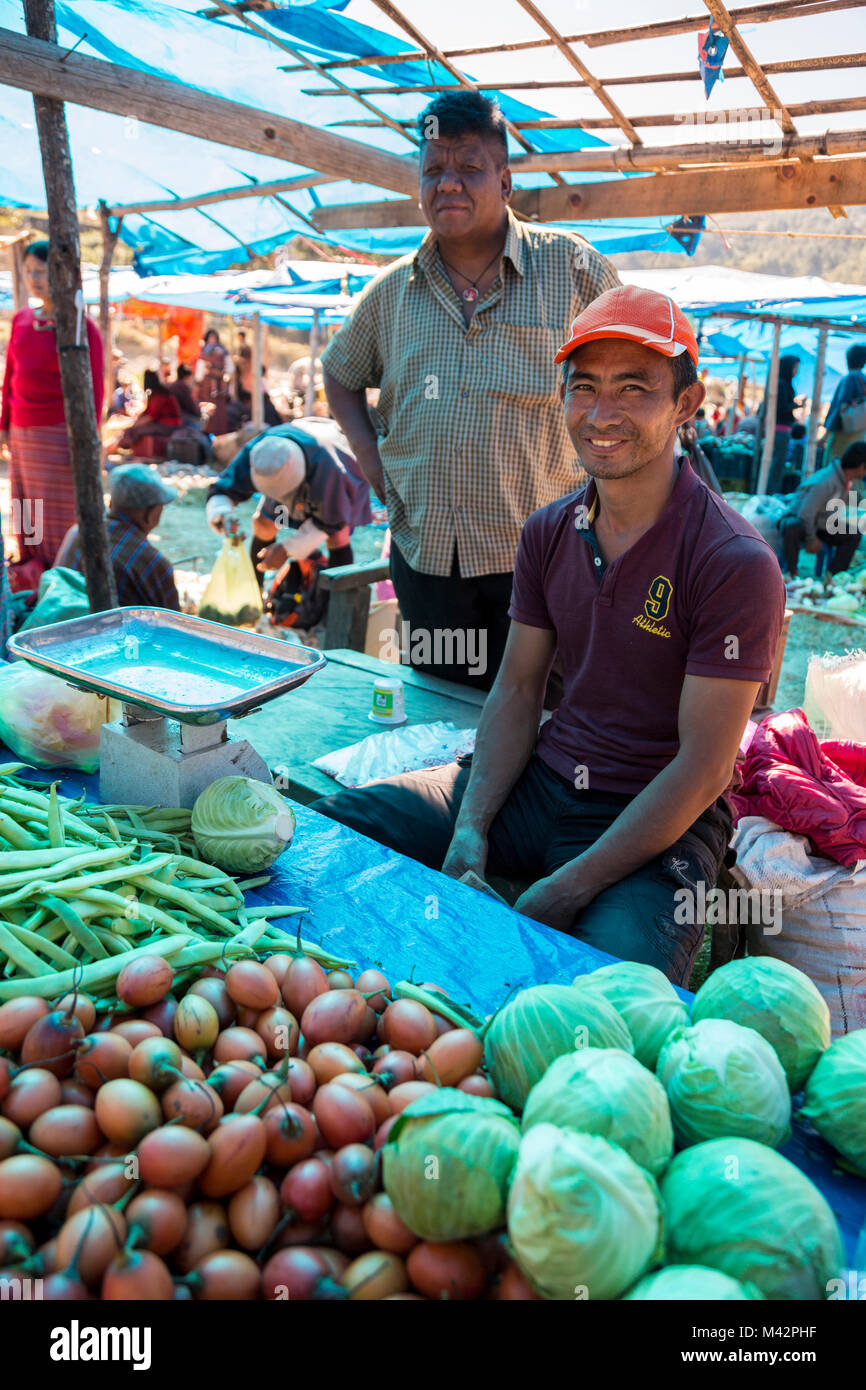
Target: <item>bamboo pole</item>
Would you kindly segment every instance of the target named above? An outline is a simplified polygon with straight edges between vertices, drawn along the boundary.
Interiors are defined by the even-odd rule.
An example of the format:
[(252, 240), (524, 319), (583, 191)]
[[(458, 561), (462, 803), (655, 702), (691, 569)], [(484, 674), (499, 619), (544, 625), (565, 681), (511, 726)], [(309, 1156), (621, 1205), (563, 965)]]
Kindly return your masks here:
[(310, 370), (308, 383), (305, 395), (305, 415), (311, 417), (314, 413), (315, 391), (315, 379), (319, 350), (320, 309), (315, 309), (313, 313), (313, 319), (310, 332)]
[[(566, 43), (580, 43), (593, 47), (640, 41), (699, 31), (707, 25), (706, 13), (681, 19), (654, 22), (642, 25), (563, 36)], [(737, 23), (758, 23), (812, 16), (817, 14), (857, 8), (862, 0), (783, 0), (777, 4), (760, 4), (731, 9), (730, 14)], [(325, 70), (377, 66), (425, 61), (427, 54), (417, 49), (396, 53), (374, 54), (356, 58), (331, 60), (320, 65)], [(501, 53), (522, 52), (552, 47), (552, 42), (549, 38), (445, 50), (445, 56), (451, 59), (482, 56), (497, 56)], [(217, 17), (217, 11), (203, 11), (203, 18)], [(285, 69), (292, 72), (304, 71), (302, 66)]]
[(106, 208), (108, 215), (114, 217), (122, 217), (127, 214), (147, 215), (152, 212), (185, 210), (210, 204), (254, 197), (269, 197), (281, 193), (332, 183), (338, 180), (313, 173), (293, 178), (262, 183), (252, 183), (191, 195), (187, 197), (158, 199), (153, 201), (111, 206)]
[[(94, 407), (90, 355), (84, 319), (77, 208), (68, 131), (63, 101), (36, 95), (33, 100), (43, 168), (50, 228), (48, 275), (56, 327), (56, 338), (71, 466), (74, 483), (82, 565), (92, 612), (117, 607), (116, 585), (110, 557), (101, 478), (101, 443)], [(28, 35), (48, 43), (57, 43), (53, 0), (23, 0)]]
[(264, 386), (262, 340), (262, 324), (260, 311), (255, 311), (252, 316), (253, 339), (252, 350), (252, 369), (253, 379), (251, 393), (252, 425), (258, 431), (264, 430)]
[(603, 106), (616, 125), (626, 136), (633, 145), (641, 145), (641, 140), (632, 123), (604, 89), (604, 85), (587, 67), (556, 28), (531, 0), (517, 0), (517, 2), (546, 33), (561, 54), (592, 90), (596, 98)]
[[(858, 53), (781, 60), (763, 65), (763, 71), (767, 75), (820, 72), (863, 68), (866, 54)], [(478, 89), (482, 91), (550, 90), (565, 89), (588, 89), (588, 84), (579, 79), (540, 79), (512, 81), (507, 79), (480, 83)], [(698, 75), (695, 69), (665, 73), (647, 73), (605, 77), (605, 87), (651, 85), (666, 83), (693, 83)], [(387, 94), (391, 96), (405, 94), (429, 94), (456, 89), (453, 84), (389, 84)], [(725, 69), (725, 79), (741, 78), (749, 76), (743, 67)], [(329, 88), (319, 89), (302, 89), (302, 94), (317, 97), (326, 97), (334, 95)], [(384, 94), (381, 85), (377, 87), (355, 87), (351, 91), (362, 94), (373, 93)], [(708, 23), (705, 16), (701, 24)], [(284, 67), (283, 71), (293, 71)]]
[(817, 446), (817, 435), (826, 356), (826, 350), (829, 330), (825, 327), (819, 331), (817, 352), (816, 356), (806, 448), (803, 469), (803, 477), (810, 475), (815, 469)]
[(103, 418), (106, 418), (111, 406), (114, 387), (113, 337), (109, 298), (110, 290), (110, 275), (113, 256), (120, 232), (122, 219), (117, 218), (114, 226), (104, 204), (100, 204), (99, 211), (102, 230), (102, 254), (99, 271), (100, 302), (99, 307), (99, 324), (103, 339), (105, 357), (104, 363), (105, 392), (104, 397)]
[(339, 94), (349, 96), (383, 120), (384, 124), (406, 139), (415, 147), (418, 143), (416, 138), (405, 131), (402, 126), (379, 107), (362, 96), (358, 96), (338, 78), (324, 71), (322, 67), (304, 55), (301, 51), (271, 30), (265, 28), (252, 19), (238, 6), (226, 0), (217, 0), (218, 7), (221, 12), (237, 19), (259, 37), (263, 37), (271, 44), (287, 52), (299, 61), (304, 68), (313, 72), (329, 81)]
[[(440, 63), (461, 86), (469, 90), (476, 91), (481, 90), (478, 84), (469, 79), (465, 73), (451, 62), (402, 12), (392, 0), (372, 0), (378, 9), (397, 26), (401, 28), (417, 43), (423, 48), (427, 59)], [(518, 130), (510, 119), (503, 117), (505, 126), (515, 140), (524, 150), (532, 151), (534, 147), (528, 139)], [(555, 171), (551, 176), (559, 185), (565, 183)]]
[(768, 373), (767, 385), (765, 394), (764, 435), (762, 455), (755, 492), (761, 496), (766, 491), (773, 455), (778, 397), (779, 363), (779, 353), (781, 330), (781, 322), (777, 320), (774, 329), (772, 352)]

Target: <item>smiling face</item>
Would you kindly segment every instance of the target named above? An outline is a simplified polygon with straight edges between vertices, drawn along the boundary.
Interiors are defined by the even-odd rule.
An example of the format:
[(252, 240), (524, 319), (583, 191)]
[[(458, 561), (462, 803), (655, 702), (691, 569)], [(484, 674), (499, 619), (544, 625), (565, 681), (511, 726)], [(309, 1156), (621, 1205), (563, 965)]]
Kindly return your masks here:
[(636, 474), (659, 458), (672, 458), (676, 427), (692, 418), (703, 399), (706, 391), (701, 381), (689, 386), (675, 399), (672, 360), (650, 348), (625, 339), (601, 339), (582, 344), (570, 355), (566, 380), (560, 389), (567, 430), (587, 472), (597, 479), (616, 479)]
[(511, 177), (499, 143), (475, 133), (424, 141), (420, 174), (420, 199), (425, 218), (436, 236), (446, 241), (479, 240), (495, 236), (502, 226), (505, 216), (505, 205), (511, 192)]

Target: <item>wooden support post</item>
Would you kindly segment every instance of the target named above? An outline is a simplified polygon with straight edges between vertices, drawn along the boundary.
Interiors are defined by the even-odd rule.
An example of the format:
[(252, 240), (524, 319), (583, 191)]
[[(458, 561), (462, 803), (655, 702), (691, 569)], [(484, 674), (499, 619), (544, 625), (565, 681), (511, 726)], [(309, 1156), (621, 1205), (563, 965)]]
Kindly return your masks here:
[(10, 254), (13, 301), (13, 309), (16, 313), (21, 309), (27, 307), (28, 297), (23, 268), (25, 249), (21, 240), (16, 240), (10, 248)]
[(743, 391), (746, 368), (747, 354), (743, 353), (740, 357), (739, 362), (739, 371), (736, 392), (728, 411), (726, 426), (728, 436), (734, 434), (734, 426), (737, 407), (741, 399)]
[(316, 308), (313, 312), (313, 320), (310, 333), (310, 371), (309, 380), (305, 396), (305, 415), (311, 417), (314, 413), (315, 391), (315, 379), (319, 349), (319, 335), (320, 311)]
[(776, 417), (778, 397), (779, 353), (781, 330), (781, 323), (777, 321), (774, 327), (772, 354), (769, 369), (764, 404), (764, 437), (762, 457), (755, 492), (760, 495), (766, 492), (771, 465), (774, 446)]
[(100, 203), (99, 212), (102, 230), (102, 254), (99, 271), (100, 302), (99, 307), (99, 326), (103, 338), (105, 357), (104, 367), (105, 387), (103, 418), (106, 418), (111, 406), (114, 387), (113, 340), (109, 295), (110, 289), (110, 275), (113, 257), (122, 224), (122, 218), (112, 219), (104, 203)]
[(818, 344), (812, 390), (811, 405), (803, 470), (804, 477), (812, 473), (815, 468), (821, 397), (826, 357), (826, 350), (829, 330), (825, 327), (819, 330)]
[(252, 358), (252, 372), (253, 378), (251, 394), (252, 424), (257, 431), (264, 430), (264, 388), (261, 314), (257, 311), (252, 315), (253, 335)]
[[(80, 268), (80, 249), (77, 208), (68, 131), (63, 102), (50, 97), (33, 96), (42, 161), (50, 228), (49, 285), (54, 311), (61, 382), (79, 528), (81, 556), (91, 611), (99, 611), (117, 606), (117, 593), (109, 550), (101, 476), (101, 443), (94, 407), (89, 348), (85, 323)], [(23, 0), (28, 35), (49, 43), (57, 43), (53, 0)]]

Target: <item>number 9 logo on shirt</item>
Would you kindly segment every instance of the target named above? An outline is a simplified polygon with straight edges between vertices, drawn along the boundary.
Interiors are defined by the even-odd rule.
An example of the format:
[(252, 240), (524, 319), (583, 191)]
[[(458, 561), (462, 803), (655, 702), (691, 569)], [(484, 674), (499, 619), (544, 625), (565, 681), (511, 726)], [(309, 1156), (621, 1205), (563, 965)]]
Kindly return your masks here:
[(671, 581), (663, 575), (658, 575), (649, 586), (649, 596), (644, 606), (644, 610), (647, 617), (654, 621), (661, 621), (667, 617), (673, 589)]

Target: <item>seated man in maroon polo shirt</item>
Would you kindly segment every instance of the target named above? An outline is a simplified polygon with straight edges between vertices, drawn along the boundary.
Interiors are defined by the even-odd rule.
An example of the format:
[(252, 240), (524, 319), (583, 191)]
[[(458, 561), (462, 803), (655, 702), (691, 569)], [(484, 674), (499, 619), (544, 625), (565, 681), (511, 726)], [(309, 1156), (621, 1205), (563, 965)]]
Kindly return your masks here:
[[(617, 956), (658, 966), (676, 983), (686, 983), (703, 934), (701, 914), (678, 911), (684, 889), (699, 903), (698, 881), (714, 887), (729, 841), (732, 821), (723, 796), (758, 689), (770, 673), (784, 612), (785, 592), (777, 559), (755, 530), (702, 483), (675, 449), (677, 427), (693, 417), (706, 393), (695, 372), (699, 350), (687, 319), (669, 297), (627, 285), (602, 294), (573, 322), (571, 338), (555, 357), (563, 366), (562, 397), (567, 428), (591, 480), (587, 487), (535, 512), (525, 524), (517, 554), (507, 650), (481, 719), (471, 773), (457, 765), (403, 776), (317, 801), (316, 809), (451, 875), (490, 872), (532, 881), (515, 908)], [(539, 731), (546, 680), (557, 649), (565, 688), (561, 704)]]

